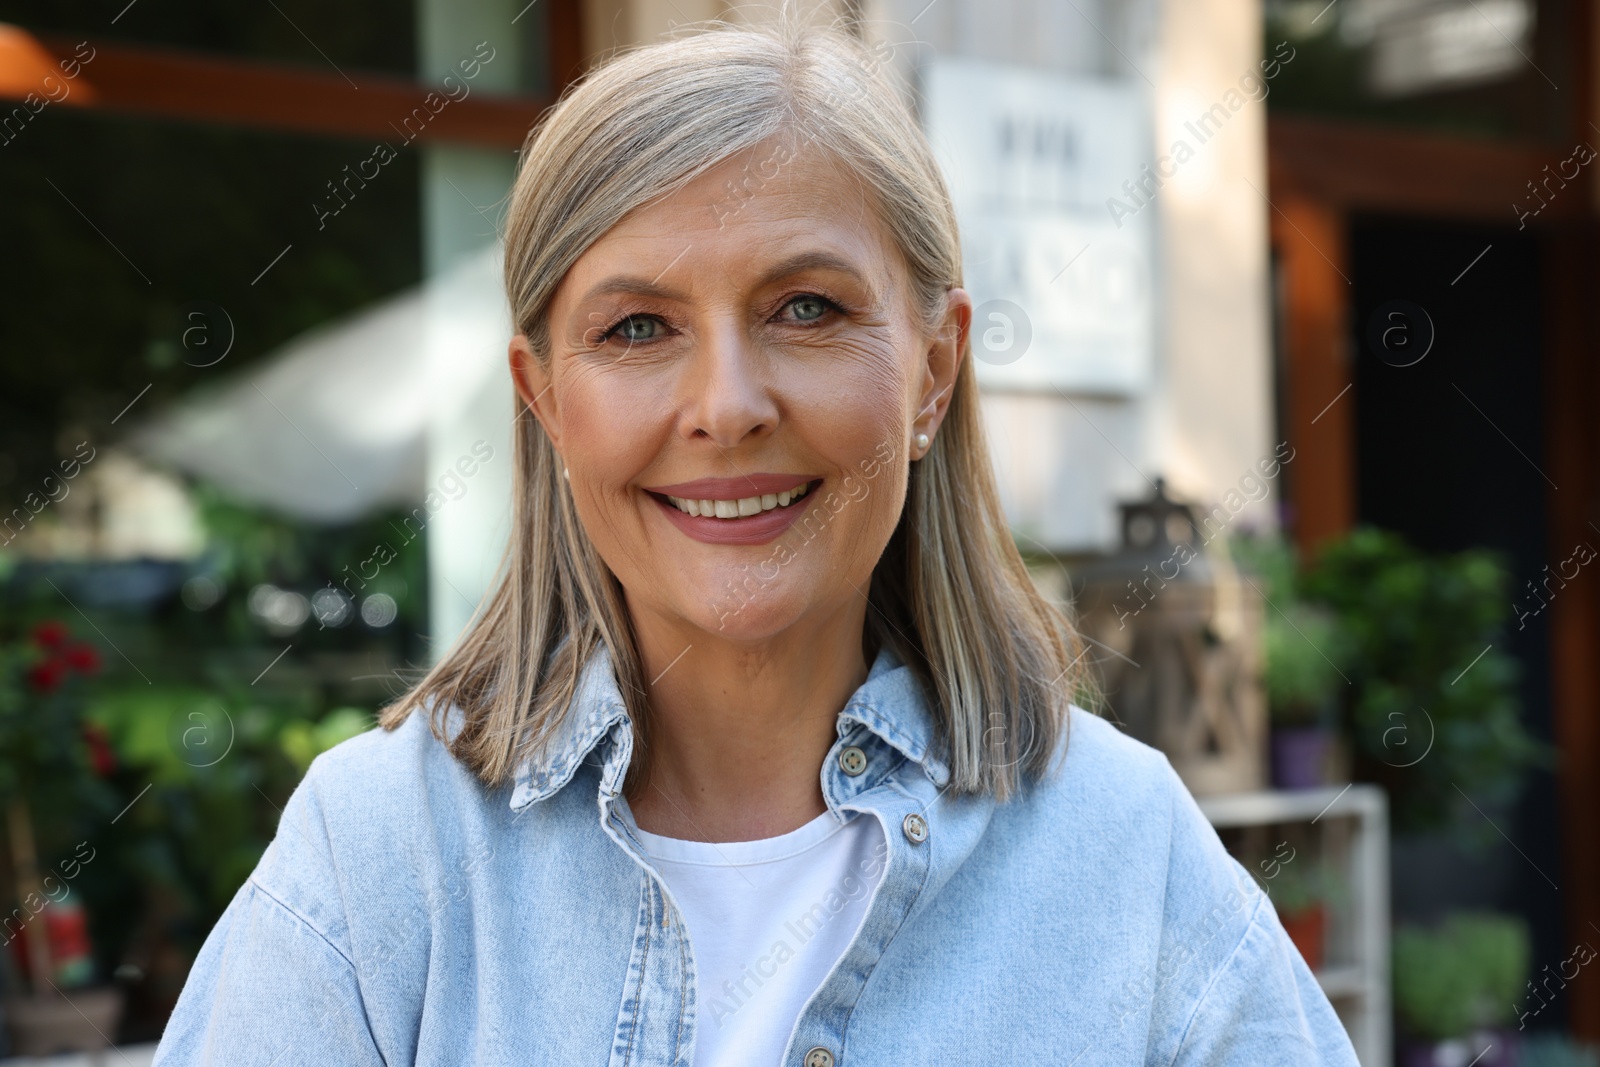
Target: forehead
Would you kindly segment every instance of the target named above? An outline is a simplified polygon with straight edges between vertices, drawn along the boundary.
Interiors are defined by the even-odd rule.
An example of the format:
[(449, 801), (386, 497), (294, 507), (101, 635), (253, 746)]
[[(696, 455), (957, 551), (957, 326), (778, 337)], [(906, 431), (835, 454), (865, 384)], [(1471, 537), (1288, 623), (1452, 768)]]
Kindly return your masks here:
[(587, 249), (569, 273), (562, 287), (581, 291), (619, 268), (671, 270), (675, 281), (700, 283), (761, 273), (763, 266), (807, 251), (827, 252), (846, 259), (885, 291), (901, 288), (905, 262), (878, 212), (875, 194), (863, 179), (832, 154), (790, 136), (778, 136), (733, 155), (674, 192), (635, 209)]

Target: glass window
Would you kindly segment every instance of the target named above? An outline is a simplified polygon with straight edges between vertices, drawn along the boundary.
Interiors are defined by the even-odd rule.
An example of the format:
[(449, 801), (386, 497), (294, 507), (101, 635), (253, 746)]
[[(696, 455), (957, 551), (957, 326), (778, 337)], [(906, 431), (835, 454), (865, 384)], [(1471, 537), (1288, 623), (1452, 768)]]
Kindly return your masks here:
[(1570, 13), (1564, 0), (1318, 0), (1267, 0), (1264, 13), (1268, 53), (1285, 40), (1296, 50), (1275, 83), (1268, 105), (1279, 113), (1302, 113), (1486, 137), (1563, 142), (1569, 138), (1574, 91), (1571, 56)]

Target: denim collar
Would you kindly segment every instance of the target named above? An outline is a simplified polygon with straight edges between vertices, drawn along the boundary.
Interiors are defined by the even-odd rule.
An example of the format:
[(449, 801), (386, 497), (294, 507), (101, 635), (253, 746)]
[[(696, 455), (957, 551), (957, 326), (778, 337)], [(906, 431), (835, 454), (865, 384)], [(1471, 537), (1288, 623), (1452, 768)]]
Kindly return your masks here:
[[(569, 783), (588, 756), (607, 742), (611, 748), (608, 769), (624, 771), (632, 749), (632, 725), (611, 666), (609, 650), (601, 643), (585, 664), (568, 711), (541, 752), (523, 759), (517, 769), (509, 807), (518, 814), (533, 802), (549, 798)], [(937, 750), (935, 720), (919, 679), (887, 645), (878, 652), (867, 678), (839, 712), (835, 729), (842, 738), (858, 723), (921, 767), (934, 783), (942, 788), (949, 779), (949, 767)]]

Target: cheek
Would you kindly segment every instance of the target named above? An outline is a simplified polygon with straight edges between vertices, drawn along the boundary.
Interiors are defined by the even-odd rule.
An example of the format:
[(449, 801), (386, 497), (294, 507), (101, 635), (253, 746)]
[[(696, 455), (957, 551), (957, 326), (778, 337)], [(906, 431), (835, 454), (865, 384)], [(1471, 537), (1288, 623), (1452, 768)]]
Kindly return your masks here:
[(661, 375), (625, 366), (590, 363), (574, 360), (558, 376), (554, 385), (558, 395), (563, 439), (563, 452), (572, 455), (575, 461), (601, 463), (635, 452), (649, 452), (649, 445), (671, 416)]
[(907, 471), (904, 441), (917, 394), (908, 379), (905, 361), (891, 348), (836, 361), (820, 368), (805, 368), (806, 381), (793, 383), (788, 390), (790, 429), (825, 461), (830, 477), (815, 507), (824, 505), (828, 491), (838, 495), (832, 503), (835, 525), (850, 534), (835, 541), (835, 549), (876, 558), (893, 530), (901, 508)]
[(627, 522), (618, 508), (636, 509), (637, 501), (628, 484), (660, 453), (671, 430), (673, 412), (662, 405), (660, 390), (632, 387), (626, 375), (584, 370), (561, 385), (562, 456), (573, 473), (574, 500), (587, 531), (603, 540), (605, 532)]
[[(780, 388), (789, 405), (794, 428), (813, 441), (860, 441), (869, 437), (863, 455), (869, 454), (878, 442), (887, 439), (896, 446), (915, 405), (916, 392), (912, 369), (912, 342), (886, 327), (852, 337), (839, 339), (825, 351), (824, 358), (793, 360), (783, 375)], [(838, 449), (824, 448), (830, 455)]]

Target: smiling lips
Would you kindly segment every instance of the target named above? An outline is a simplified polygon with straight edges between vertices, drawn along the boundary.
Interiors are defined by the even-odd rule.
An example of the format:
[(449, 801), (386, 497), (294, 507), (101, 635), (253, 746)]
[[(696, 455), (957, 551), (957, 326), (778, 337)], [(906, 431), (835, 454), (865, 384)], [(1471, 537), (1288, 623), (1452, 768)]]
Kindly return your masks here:
[(736, 544), (759, 544), (774, 539), (798, 517), (801, 509), (790, 506), (810, 491), (817, 480), (803, 475), (753, 474), (734, 478), (709, 478), (646, 489), (673, 524), (693, 539), (709, 543)]
[(681, 511), (692, 516), (713, 516), (719, 519), (733, 519), (747, 517), (789, 505), (792, 500), (804, 495), (808, 489), (805, 484), (795, 489), (740, 498), (735, 500), (704, 498), (684, 498), (668, 494), (668, 499)]

